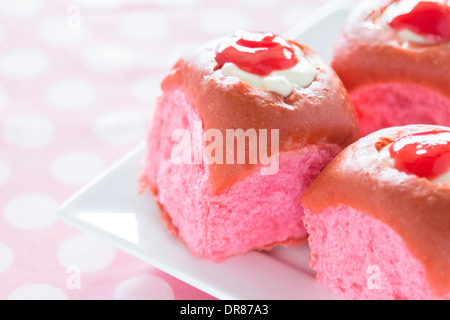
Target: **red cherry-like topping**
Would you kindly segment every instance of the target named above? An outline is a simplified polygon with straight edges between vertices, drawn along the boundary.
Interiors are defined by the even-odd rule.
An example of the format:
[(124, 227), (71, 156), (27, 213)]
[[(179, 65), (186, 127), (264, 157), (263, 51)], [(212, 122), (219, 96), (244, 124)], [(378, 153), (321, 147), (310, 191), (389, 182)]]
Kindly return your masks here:
[(281, 37), (272, 33), (259, 33), (242, 31), (237, 33), (219, 47), (216, 54), (216, 60), (221, 68), (226, 63), (233, 63), (242, 70), (256, 75), (265, 76), (274, 71), (289, 69), (295, 66), (298, 62), (293, 45), (289, 42)]
[(391, 28), (398, 31), (406, 29), (427, 39), (435, 43), (445, 41), (450, 39), (450, 7), (448, 3), (429, 1), (420, 1), (411, 11), (397, 16), (392, 21), (388, 23)]
[(428, 132), (418, 133), (405, 136), (394, 142), (389, 148), (390, 155), (394, 160), (394, 167), (400, 171), (426, 178), (432, 180), (444, 174), (450, 170), (450, 131), (430, 131)]

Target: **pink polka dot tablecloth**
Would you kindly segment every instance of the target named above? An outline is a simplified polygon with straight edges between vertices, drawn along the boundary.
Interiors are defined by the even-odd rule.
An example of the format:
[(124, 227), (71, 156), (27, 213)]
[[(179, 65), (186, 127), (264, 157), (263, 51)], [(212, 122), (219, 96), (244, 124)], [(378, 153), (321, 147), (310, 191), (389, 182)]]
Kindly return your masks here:
[[(269, 31), (284, 34), (328, 1), (322, 0), (100, 0), (19, 0), (21, 1), (0, 1), (0, 299), (216, 299), (211, 296), (119, 250), (110, 243), (71, 227), (58, 219), (57, 208), (69, 197), (144, 139), (159, 90), (160, 81), (183, 51), (202, 42), (243, 29)], [(78, 283), (70, 282), (71, 266), (79, 266), (81, 273)]]

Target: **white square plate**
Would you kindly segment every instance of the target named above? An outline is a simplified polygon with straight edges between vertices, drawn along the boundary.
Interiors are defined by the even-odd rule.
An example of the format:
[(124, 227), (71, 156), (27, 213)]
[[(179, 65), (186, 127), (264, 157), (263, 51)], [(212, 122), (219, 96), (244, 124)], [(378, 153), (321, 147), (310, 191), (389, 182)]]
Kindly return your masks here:
[[(269, 253), (252, 252), (231, 258), (219, 264), (192, 257), (185, 246), (168, 232), (159, 217), (159, 211), (148, 191), (143, 194), (137, 193), (146, 145), (142, 143), (105, 172), (66, 201), (59, 209), (60, 219), (80, 229), (108, 240), (120, 249), (193, 286), (223, 300), (251, 300), (334, 299), (339, 298), (315, 283), (313, 271), (308, 268), (309, 250), (307, 244), (294, 248), (279, 247)], [(348, 14), (348, 9), (328, 6), (319, 11), (309, 22), (297, 27), (285, 36), (310, 46), (328, 62), (331, 58), (333, 44)]]

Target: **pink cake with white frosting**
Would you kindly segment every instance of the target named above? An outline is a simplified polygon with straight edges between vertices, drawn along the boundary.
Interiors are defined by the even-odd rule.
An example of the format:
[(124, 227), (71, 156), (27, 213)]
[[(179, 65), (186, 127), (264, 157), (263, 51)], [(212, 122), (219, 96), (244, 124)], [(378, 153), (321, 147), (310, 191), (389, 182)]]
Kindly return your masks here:
[(269, 33), (257, 33), (241, 31), (232, 36), (212, 41), (187, 53), (178, 61), (162, 83), (163, 94), (159, 99), (147, 142), (147, 155), (142, 180), (143, 186), (150, 189), (161, 211), (161, 216), (169, 230), (182, 241), (193, 255), (219, 262), (232, 256), (252, 250), (268, 250), (277, 245), (296, 245), (306, 240), (307, 235), (303, 222), (303, 210), (300, 199), (303, 191), (337, 153), (360, 136), (353, 107), (339, 78), (310, 48)]
[(335, 46), (331, 65), (342, 80), (348, 91), (356, 110), (362, 136), (386, 127), (414, 124), (425, 124), (450, 125), (450, 5), (449, 1), (430, 0), (426, 1), (414, 0), (372, 0), (362, 2), (351, 14)]
[(366, 136), (345, 149), (326, 167), (305, 192), (302, 198), (305, 209), (304, 221), (309, 234), (309, 244), (311, 249), (310, 264), (317, 274), (317, 281), (334, 292), (348, 299), (450, 299), (450, 128), (430, 125), (410, 125), (383, 129)]

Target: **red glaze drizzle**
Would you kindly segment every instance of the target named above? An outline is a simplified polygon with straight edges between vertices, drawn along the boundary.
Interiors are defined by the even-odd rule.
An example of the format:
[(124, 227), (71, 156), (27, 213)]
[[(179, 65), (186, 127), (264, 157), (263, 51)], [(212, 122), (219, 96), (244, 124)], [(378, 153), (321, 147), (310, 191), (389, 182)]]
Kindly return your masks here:
[(407, 29), (411, 31), (435, 42), (442, 42), (450, 39), (450, 7), (448, 2), (444, 3), (425, 1), (421, 1), (409, 12), (398, 16), (389, 23), (389, 26), (395, 30), (399, 31), (403, 29)]
[(450, 168), (450, 131), (430, 131), (408, 135), (397, 140), (389, 148), (390, 156), (394, 159), (395, 163), (394, 165), (397, 170), (429, 179), (434, 179), (447, 172)]
[(236, 65), (242, 70), (256, 75), (265, 76), (274, 71), (289, 69), (293, 67), (298, 63), (298, 59), (295, 53), (293, 45), (283, 38), (272, 33), (259, 33), (243, 31), (237, 33), (221, 45), (216, 54), (216, 59), (221, 69), (225, 63), (232, 63)]

